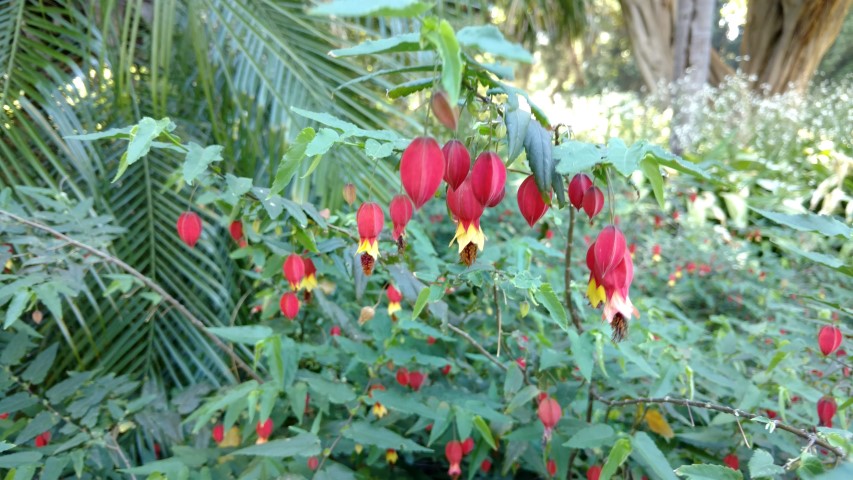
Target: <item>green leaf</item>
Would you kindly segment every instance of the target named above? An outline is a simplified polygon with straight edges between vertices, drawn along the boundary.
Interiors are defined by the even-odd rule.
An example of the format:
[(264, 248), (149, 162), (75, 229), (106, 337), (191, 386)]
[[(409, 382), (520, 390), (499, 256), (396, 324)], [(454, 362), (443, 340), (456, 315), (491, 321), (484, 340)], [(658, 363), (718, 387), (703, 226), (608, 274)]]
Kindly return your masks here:
[(219, 327), (208, 327), (208, 331), (219, 337), (232, 342), (253, 345), (273, 335), (273, 331), (270, 327), (259, 325), (251, 325), (249, 326)]
[(605, 424), (594, 424), (583, 428), (570, 437), (568, 441), (562, 445), (570, 448), (596, 448), (610, 444), (615, 435), (613, 428)]
[(649, 435), (644, 432), (638, 432), (634, 435), (632, 443), (633, 448), (631, 455), (635, 460), (644, 466), (652, 479), (663, 480), (678, 480), (671, 466), (663, 454), (656, 445)]
[(58, 349), (58, 344), (54, 343), (46, 349), (41, 351), (21, 375), (23, 379), (35, 385), (39, 385), (43, 381), (54, 362)]
[(637, 170), (641, 156), (645, 156), (636, 144), (629, 149), (621, 139), (616, 138), (612, 138), (608, 141), (607, 148), (607, 162), (614, 166), (619, 173), (627, 177)]
[(423, 288), (419, 293), (415, 303), (413, 307), (411, 318), (414, 319), (418, 317), (426, 305), (428, 300), (430, 296), (430, 288)]
[(692, 465), (685, 465), (678, 468), (675, 473), (690, 480), (743, 480), (743, 476), (741, 472), (721, 465), (698, 464)]
[(812, 213), (792, 215), (750, 207), (754, 211), (765, 217), (772, 221), (796, 230), (810, 232), (816, 232), (826, 236), (840, 236), (848, 239), (853, 233), (853, 229), (833, 217), (829, 216), (812, 214)]
[(94, 372), (69, 372), (69, 378), (66, 379), (56, 384), (46, 392), (46, 396), (51, 403), (56, 404), (66, 399), (75, 393), (87, 382), (93, 377)]
[[(305, 150), (305, 155), (309, 157), (325, 154), (331, 147), (334, 143), (338, 141), (339, 137), (338, 133), (331, 129), (327, 128), (321, 128), (316, 135), (308, 144)], [(309, 175), (313, 169), (309, 169), (309, 170), (303, 177), (303, 178)]]
[(315, 435), (310, 433), (301, 433), (295, 437), (284, 439), (271, 440), (263, 444), (255, 445), (237, 450), (232, 453), (235, 455), (243, 455), (282, 458), (310, 456), (319, 454), (321, 451), (320, 439)]
[(303, 228), (307, 227), (308, 219), (302, 207), (297, 203), (287, 199), (282, 199), (282, 204), (287, 211), (291, 218), (295, 220), (299, 226)]
[(504, 120), (507, 130), (507, 162), (510, 164), (520, 155), (523, 150), (529, 124), (531, 120), (531, 113), (517, 108), (513, 109), (505, 110), (504, 116)]
[(661, 209), (664, 208), (663, 178), (658, 165), (652, 158), (646, 157), (639, 164), (641, 170), (650, 183), (655, 197)]
[(15, 294), (12, 299), (7, 308), (3, 329), (6, 329), (15, 323), (20, 317), (27, 305), (31, 296), (30, 290), (24, 289)]
[(18, 434), (13, 443), (21, 445), (32, 440), (38, 435), (52, 428), (57, 422), (57, 418), (51, 413), (47, 411), (42, 411), (26, 424), (26, 425)]
[(134, 126), (132, 125), (122, 128), (114, 128), (103, 131), (77, 135), (68, 135), (63, 137), (64, 139), (89, 141), (107, 138), (117, 138), (128, 139)]
[(451, 425), (453, 417), (452, 411), (447, 402), (441, 402), (435, 409), (435, 421), (428, 441), (428, 445), (431, 445), (440, 438), (447, 428)]
[(811, 480), (817, 478), (826, 471), (821, 460), (817, 456), (807, 453), (803, 453), (800, 458), (799, 463), (796, 473), (797, 473), (797, 477), (803, 480)]
[(7, 451), (15, 447), (17, 445), (4, 441), (0, 441), (0, 453)]
[(816, 252), (811, 252), (805, 251), (794, 245), (793, 242), (786, 240), (780, 240), (772, 237), (771, 242), (785, 249), (811, 261), (838, 271), (848, 276), (853, 276), (853, 265), (845, 263), (842, 259), (832, 256)]
[(509, 366), (506, 375), (504, 385), (504, 396), (508, 398), (511, 395), (518, 391), (521, 386), (523, 385), (524, 377), (522, 372), (515, 362), (509, 363)]
[(315, 132), (313, 128), (307, 127), (300, 132), (286, 151), (278, 167), (269, 195), (275, 195), (281, 192), (290, 182), (306, 156), (306, 151), (307, 145), (315, 138)]
[(511, 60), (515, 60), (526, 63), (532, 63), (533, 59), (532, 55), (523, 47), (520, 44), (507, 41), (498, 28), (492, 25), (485, 26), (470, 26), (462, 28), (456, 35), (460, 44), (469, 47), (475, 47), (483, 52)]
[(203, 148), (199, 145), (191, 142), (187, 146), (187, 152), (183, 166), (183, 176), (185, 181), (189, 184), (205, 171), (211, 163), (223, 160), (222, 155), (223, 147), (218, 145), (211, 145)]
[(442, 61), (441, 83), (448, 96), (448, 100), (451, 105), (458, 104), (461, 88), (463, 69), (460, 47), (452, 27), (447, 20), (438, 20), (434, 18), (429, 18), (424, 20), (422, 28), (422, 37), (435, 46)]
[(582, 375), (588, 383), (591, 379), (591, 375), (594, 362), (593, 345), (586, 333), (583, 340), (572, 328), (567, 331), (570, 340), (572, 356)]
[(129, 166), (133, 164), (148, 153), (154, 140), (163, 132), (170, 132), (175, 129), (175, 124), (168, 118), (164, 118), (159, 120), (155, 120), (149, 117), (144, 117), (137, 125), (132, 127), (130, 133), (130, 138), (126, 152), (122, 155), (117, 173), (111, 183), (115, 183), (126, 170)]
[(518, 408), (528, 403), (540, 393), (539, 388), (532, 385), (528, 385), (516, 393), (506, 407), (506, 413), (509, 414)]
[(421, 50), (420, 41), (420, 35), (417, 33), (408, 33), (390, 37), (367, 41), (352, 47), (333, 50), (328, 53), (333, 57), (343, 57), (359, 55), (373, 55), (383, 53), (393, 53), (415, 51)]
[(568, 319), (566, 311), (562, 303), (553, 290), (549, 283), (544, 283), (539, 286), (535, 296), (537, 300), (543, 304), (549, 312), (553, 321), (565, 331), (567, 332), (571, 330), (568, 325)]
[(493, 450), (497, 450), (497, 445), (493, 437), (491, 430), (488, 425), (483, 418), (478, 415), (475, 415), (473, 420), (474, 426), (480, 433), (482, 437), (486, 442)]
[(393, 154), (394, 150), (394, 144), (390, 142), (381, 143), (371, 138), (365, 141), (364, 147), (364, 151), (371, 159), (378, 159), (385, 158)]
[(432, 450), (406, 438), (388, 429), (371, 424), (365, 421), (356, 421), (347, 429), (342, 432), (344, 437), (365, 445), (373, 446), (383, 450), (388, 449), (394, 449), (399, 451), (422, 452), (432, 452)]
[(615, 474), (617, 470), (625, 461), (632, 452), (631, 440), (627, 438), (621, 438), (614, 445), (609, 454), (606, 462), (601, 471), (600, 480), (608, 480)]
[(753, 479), (761, 477), (774, 477), (785, 473), (785, 469), (781, 466), (775, 465), (772, 455), (766, 451), (761, 449), (756, 449), (753, 454), (748, 464), (750, 476)]
[(434, 82), (432, 78), (426, 78), (422, 79), (417, 79), (405, 82), (394, 87), (388, 90), (387, 93), (388, 98), (395, 99), (407, 96), (433, 86)]
[(587, 171), (603, 161), (603, 149), (598, 145), (571, 140), (552, 148), (552, 155), (556, 162), (556, 171), (563, 175), (571, 175), (583, 171)]
[(528, 126), (524, 142), (528, 163), (533, 174), (538, 188), (546, 200), (550, 198), (547, 194), (551, 190), (552, 176), (554, 169), (554, 163), (552, 153), (551, 136), (538, 122), (534, 122)]
[(23, 466), (36, 464), (43, 456), (40, 452), (30, 451), (28, 452), (21, 452), (4, 455), (0, 455), (0, 468), (7, 469), (17, 468)]
[(251, 178), (237, 177), (229, 173), (225, 175), (227, 189), (223, 197), (230, 205), (236, 205), (242, 196), (249, 192), (253, 186)]
[(417, 17), (430, 9), (433, 5), (415, 0), (333, 0), (333, 1), (319, 5), (310, 10), (309, 13), (315, 15), (323, 15), (343, 17)]

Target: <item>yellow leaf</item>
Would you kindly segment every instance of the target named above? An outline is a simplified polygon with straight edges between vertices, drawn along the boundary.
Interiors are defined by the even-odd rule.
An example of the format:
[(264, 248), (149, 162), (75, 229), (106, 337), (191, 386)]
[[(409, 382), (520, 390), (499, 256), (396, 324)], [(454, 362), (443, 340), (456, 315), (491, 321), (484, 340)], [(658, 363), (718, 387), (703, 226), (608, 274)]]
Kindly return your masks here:
[(646, 413), (645, 420), (650, 430), (667, 439), (670, 439), (674, 437), (674, 433), (667, 421), (658, 410), (650, 410)]

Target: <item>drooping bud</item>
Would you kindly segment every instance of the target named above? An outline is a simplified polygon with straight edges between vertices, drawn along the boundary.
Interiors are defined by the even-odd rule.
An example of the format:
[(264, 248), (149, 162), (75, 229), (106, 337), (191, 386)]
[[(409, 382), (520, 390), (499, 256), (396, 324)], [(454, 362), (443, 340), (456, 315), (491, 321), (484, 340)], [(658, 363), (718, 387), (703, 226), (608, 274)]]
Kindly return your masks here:
[(300, 304), (296, 293), (288, 292), (283, 294), (280, 300), (280, 308), (283, 315), (290, 320), (293, 320), (298, 315), (299, 311)]
[(598, 465), (594, 465), (587, 470), (586, 474), (587, 480), (599, 480), (602, 471), (602, 467)]
[(218, 444), (222, 442), (224, 438), (224, 427), (221, 423), (217, 423), (214, 427), (212, 431), (212, 437), (215, 443)]
[(723, 462), (730, 468), (734, 470), (739, 470), (739, 459), (735, 453), (731, 453), (724, 457)]
[(455, 477), (461, 475), (461, 462), (464, 455), (462, 444), (456, 440), (452, 440), (446, 444), (445, 451), (445, 455), (450, 465), (448, 473), (451, 477)]
[(37, 436), (35, 439), (35, 445), (38, 449), (48, 445), (50, 441), (51, 437), (51, 433), (49, 431), (45, 431)]
[(422, 385), (425, 379), (425, 375), (423, 373), (416, 371), (412, 371), (414, 372), (409, 372), (408, 378), (408, 384), (413, 390), (418, 391)]
[(392, 238), (397, 242), (399, 251), (402, 252), (405, 247), (404, 235), (406, 226), (412, 218), (413, 212), (413, 208), (411, 202), (407, 196), (403, 195), (396, 195), (390, 203), (389, 210), (391, 219), (393, 223), (393, 229)]
[(474, 195), (470, 176), (456, 189), (448, 189), (447, 196), (447, 206), (458, 222), (456, 233), (450, 244), (452, 245), (454, 241), (458, 242), (460, 259), (465, 265), (470, 266), (476, 259), (477, 252), (484, 248), (485, 237), (480, 227), (480, 219), (485, 208)]
[(332, 326), (330, 330), (330, 336), (340, 336), (341, 334), (341, 330), (340, 326)]
[(605, 228), (587, 252), (586, 262), (590, 273), (587, 295), (593, 308), (597, 308), (600, 303), (604, 303), (603, 318), (613, 327), (613, 337), (615, 341), (620, 341), (627, 334), (628, 322), (632, 315), (640, 315), (629, 299), (630, 288), (633, 278), (633, 261), (621, 231), (616, 227), (611, 225)]
[(824, 356), (827, 356), (836, 351), (841, 345), (843, 338), (842, 332), (839, 328), (832, 325), (825, 325), (820, 329), (818, 337), (819, 348)]
[(450, 104), (448, 96), (444, 91), (437, 90), (433, 92), (431, 99), (431, 108), (436, 118), (446, 127), (451, 130), (455, 131), (457, 127), (458, 115), (456, 107)]
[(557, 471), (557, 467), (555, 462), (553, 459), (549, 459), (546, 465), (548, 473), (550, 477), (554, 477), (555, 476)]
[(309, 469), (313, 471), (317, 469), (319, 466), (319, 459), (315, 456), (311, 456), (307, 461), (307, 465)]
[[(517, 200), (520, 212), (531, 228), (547, 212), (548, 206), (543, 200), (543, 198), (535, 182), (534, 176), (530, 175), (523, 181), (518, 190)], [(553, 197), (553, 192), (549, 192)]]
[(193, 248), (201, 236), (202, 228), (202, 222), (200, 217), (194, 212), (184, 212), (179, 217), (177, 221), (177, 229), (180, 239), (191, 248)]
[(358, 321), (359, 325), (363, 325), (370, 320), (375, 316), (375, 308), (368, 306), (364, 306), (360, 311)]
[(586, 174), (580, 173), (574, 176), (570, 182), (568, 189), (568, 194), (570, 202), (575, 209), (579, 211), (582, 206), (583, 200), (585, 192), (593, 185), (592, 181)]
[(505, 194), (505, 185), (507, 173), (505, 165), (499, 156), (493, 152), (484, 152), (477, 157), (474, 164), (470, 178), (474, 196), (481, 204), (487, 207), (493, 207), (499, 204)]
[(481, 464), (480, 468), (482, 472), (488, 474), (492, 466), (492, 462), (488, 459), (484, 459)]
[(421, 208), (428, 200), (434, 196), (441, 182), (443, 176), (445, 163), (444, 156), (438, 144), (434, 139), (426, 137), (418, 137), (413, 140), (403, 153), (400, 164), (400, 175), (402, 184), (413, 203), (416, 210)]
[(537, 412), (537, 414), (545, 429), (545, 439), (550, 440), (552, 431), (562, 416), (562, 411), (558, 402), (550, 396), (540, 401)]
[(599, 188), (595, 186), (591, 186), (584, 194), (582, 205), (585, 212), (591, 221), (602, 209), (604, 204), (604, 198), (603, 194)]
[(457, 140), (451, 140), (445, 144), (442, 149), (445, 159), (445, 167), (443, 179), (452, 189), (456, 189), (468, 176), (471, 166), (471, 161), (469, 152), (463, 143)]
[(400, 367), (397, 371), (395, 376), (397, 381), (401, 386), (405, 387), (409, 385), (409, 374), (408, 370), (404, 367)]
[(468, 454), (472, 452), (475, 446), (475, 445), (474, 441), (472, 437), (467, 437), (462, 443), (463, 455), (467, 456)]
[(820, 425), (831, 428), (832, 426), (832, 420), (837, 410), (837, 405), (834, 398), (830, 396), (823, 396), (817, 403), (817, 409)]
[(234, 241), (238, 243), (242, 243), (244, 235), (243, 224), (241, 220), (235, 220), (230, 223), (229, 227), (229, 231), (230, 235)]
[(355, 185), (351, 183), (347, 183), (343, 188), (342, 192), (342, 196), (348, 205), (352, 205), (356, 201), (357, 191)]
[(372, 274), (375, 261), (379, 257), (378, 242), (378, 237), (384, 226), (384, 214), (381, 208), (378, 204), (371, 202), (365, 202), (359, 209), (356, 216), (360, 241), (356, 254), (361, 253), (361, 262), (364, 273), (368, 276)]
[(258, 421), (256, 425), (256, 432), (259, 438), (258, 443), (265, 443), (271, 435), (273, 431), (273, 424), (271, 419), (267, 418), (264, 422)]
[(305, 275), (305, 267), (303, 258), (296, 254), (290, 254), (285, 260), (282, 267), (283, 273), (289, 284), (291, 289), (298, 290), (300, 286), (301, 282)]
[(400, 302), (402, 301), (402, 294), (390, 283), (386, 289), (386, 295), (389, 303), (387, 311), (390, 316), (393, 316), (396, 312), (401, 310)]

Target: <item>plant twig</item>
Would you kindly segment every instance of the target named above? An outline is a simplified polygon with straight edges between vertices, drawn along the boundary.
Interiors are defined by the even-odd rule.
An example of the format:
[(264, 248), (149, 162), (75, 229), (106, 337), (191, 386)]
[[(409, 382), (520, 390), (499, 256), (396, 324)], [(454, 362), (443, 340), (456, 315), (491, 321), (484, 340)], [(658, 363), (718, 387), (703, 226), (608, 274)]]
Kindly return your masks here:
[[(586, 424), (590, 424), (593, 411), (593, 403), (597, 396), (596, 396), (594, 388), (594, 383), (590, 381), (588, 393), (588, 399), (586, 415)], [(570, 479), (572, 473), (573, 465), (579, 451), (579, 449), (574, 449), (570, 457), (567, 470), (567, 479)]]
[(567, 244), (565, 254), (564, 281), (564, 299), (569, 311), (572, 320), (579, 334), (583, 332), (583, 327), (574, 306), (571, 296), (571, 283), (572, 279), (571, 270), (571, 265), (573, 245), (573, 241), (575, 218), (575, 210), (569, 207), (570, 218), (567, 236)]
[(497, 350), (496, 357), (500, 357), (501, 348), (502, 326), (502, 314), (500, 306), (499, 297), (499, 290), (496, 281), (493, 285), (494, 299), (494, 303), (496, 314), (497, 325), (498, 331)]
[[(354, 419), (355, 415), (361, 407), (361, 400), (359, 400), (359, 404), (351, 410), (348, 418), (344, 424), (339, 430), (339, 432), (328, 449), (328, 455), (321, 455), (322, 457), (311, 479), (315, 479), (321, 470), (327, 458), (331, 457), (334, 449), (341, 439), (345, 430), (347, 429)], [(370, 387), (368, 381), (368, 386), (366, 386), (362, 394), (362, 396), (368, 393)]]
[(254, 370), (239, 357), (233, 350), (207, 329), (207, 326), (186, 307), (159, 285), (151, 279), (120, 259), (110, 254), (78, 241), (47, 226), (24, 218), (4, 210), (0, 210), (0, 214), (20, 223), (45, 232), (79, 249), (84, 250), (120, 268), (136, 278), (149, 288), (158, 294), (165, 301), (171, 305), (186, 318), (219, 348), (230, 357), (233, 362), (251, 377), (260, 383), (264, 382)]
[(507, 371), (508, 367), (502, 363), (495, 357), (490, 353), (480, 344), (475, 340), (465, 331), (449, 323), (448, 322), (447, 327), (454, 332), (462, 337), (481, 352), (484, 355), (493, 363), (502, 369), (502, 370)]
[[(704, 402), (675, 398), (666, 397), (662, 398), (639, 398), (624, 400), (610, 400), (596, 394), (595, 399), (611, 407), (615, 407), (636, 404), (668, 404), (679, 405), (687, 407), (694, 407), (717, 411), (748, 419), (753, 419), (760, 415), (751, 414), (731, 407)], [(837, 457), (844, 458), (846, 455), (843, 449), (834, 447), (825, 441), (817, 437), (815, 433), (800, 429), (784, 423), (778, 420), (772, 420), (776, 428), (789, 432), (825, 449), (830, 451)]]

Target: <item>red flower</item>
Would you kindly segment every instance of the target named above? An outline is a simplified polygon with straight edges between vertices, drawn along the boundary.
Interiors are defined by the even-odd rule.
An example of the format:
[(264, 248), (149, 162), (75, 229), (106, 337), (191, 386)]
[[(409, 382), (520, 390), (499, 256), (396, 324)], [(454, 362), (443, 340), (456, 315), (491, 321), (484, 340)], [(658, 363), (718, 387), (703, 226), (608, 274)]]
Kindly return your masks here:
[(818, 337), (819, 348), (824, 356), (827, 356), (836, 351), (841, 345), (843, 338), (841, 330), (835, 326), (829, 325), (825, 325), (820, 329)]
[(445, 160), (445, 166), (443, 178), (446, 183), (453, 189), (457, 189), (459, 186), (467, 177), (471, 167), (471, 161), (469, 152), (463, 143), (457, 140), (451, 140), (445, 144), (442, 150)]
[(389, 207), (389, 211), (393, 226), (392, 238), (397, 242), (400, 249), (404, 248), (403, 236), (407, 225), (411, 219), (413, 214), (413, 208), (411, 202), (407, 196), (403, 195), (396, 195), (391, 201)]
[(526, 368), (526, 362), (525, 358), (521, 357), (516, 358), (516, 362), (520, 369), (525, 370)]
[(438, 90), (431, 95), (431, 108), (436, 118), (447, 128), (455, 131), (457, 127), (458, 114), (456, 108), (450, 104), (447, 94), (444, 91)]
[(562, 416), (562, 411), (558, 402), (550, 396), (541, 400), (538, 407), (537, 414), (545, 429), (545, 435), (546, 440), (550, 440), (552, 431)]
[(51, 437), (51, 432), (47, 431), (38, 435), (35, 439), (35, 445), (38, 449), (48, 445), (50, 441)]
[(386, 289), (386, 295), (389, 302), (388, 309), (388, 314), (392, 315), (396, 312), (401, 310), (400, 302), (402, 301), (402, 294), (390, 283)]
[(768, 418), (771, 419), (771, 420), (776, 418), (778, 414), (773, 410), (767, 409), (766, 412)]
[(475, 444), (473, 438), (469, 437), (462, 442), (463, 454), (463, 455), (467, 455), (472, 452), (475, 446)]
[(283, 315), (290, 320), (292, 320), (298, 315), (300, 304), (297, 295), (291, 292), (286, 292), (288, 293), (283, 294), (280, 300), (280, 308)]
[(311, 259), (303, 256), (304, 276), (300, 284), (300, 288), (305, 288), (308, 292), (312, 291), (318, 284), (316, 277), (316, 272), (317, 270), (315, 265)]
[(333, 326), (330, 330), (330, 336), (340, 336), (341, 334), (341, 328), (338, 326)]
[(552, 477), (556, 476), (557, 468), (555, 461), (553, 459), (549, 459), (546, 466), (547, 468), (548, 474)]
[(449, 364), (448, 364), (441, 368), (441, 372), (445, 375), (447, 375), (450, 373), (451, 369), (451, 365)]
[(431, 336), (428, 336), (427, 340), (427, 344), (430, 345), (431, 345), (435, 344), (436, 340), (435, 337)]
[(580, 173), (574, 176), (570, 182), (568, 189), (568, 194), (570, 202), (575, 209), (579, 211), (582, 206), (585, 192), (593, 185), (592, 181), (586, 174)]
[(396, 379), (399, 384), (404, 387), (409, 385), (409, 373), (407, 369), (402, 367), (397, 370), (396, 375)]
[(599, 188), (595, 186), (591, 186), (586, 191), (583, 198), (582, 205), (585, 212), (588, 216), (590, 220), (600, 213), (604, 204), (604, 198), (603, 194)]
[(820, 425), (831, 428), (832, 426), (832, 420), (837, 410), (837, 405), (833, 397), (827, 396), (823, 396), (817, 403), (817, 409)]
[(307, 461), (308, 468), (313, 471), (317, 469), (319, 466), (319, 461), (317, 457), (315, 456), (311, 456)]
[(448, 472), (450, 476), (455, 478), (456, 476), (461, 475), (461, 462), (464, 455), (462, 445), (459, 441), (453, 440), (446, 444), (445, 451), (445, 455), (450, 465)]
[(479, 155), (474, 164), (470, 178), (474, 196), (483, 206), (492, 207), (498, 205), (505, 195), (505, 185), (507, 173), (505, 165), (499, 156), (493, 152), (484, 152)]
[(303, 258), (296, 254), (290, 254), (286, 259), (282, 266), (283, 273), (292, 290), (298, 290), (301, 282), (305, 274), (305, 267)]
[(180, 239), (191, 248), (193, 248), (200, 237), (202, 230), (202, 222), (199, 216), (193, 212), (184, 212), (179, 217), (177, 221), (177, 229)]
[(445, 159), (441, 149), (434, 139), (425, 137), (418, 137), (413, 140), (403, 153), (400, 164), (400, 173), (402, 185), (414, 204), (415, 209), (419, 209), (435, 194), (439, 187), (444, 173)]
[(448, 189), (447, 196), (447, 206), (458, 222), (456, 233), (451, 242), (451, 246), (455, 240), (458, 244), (460, 260), (469, 267), (475, 261), (478, 250), (482, 251), (484, 247), (485, 237), (480, 226), (480, 218), (484, 211), (484, 206), (474, 195), (471, 175), (456, 189)]
[(602, 468), (601, 466), (596, 465), (589, 468), (586, 473), (587, 480), (599, 480), (601, 474)]
[(216, 444), (218, 444), (222, 442), (224, 438), (224, 427), (221, 423), (217, 423), (214, 427), (212, 431), (212, 436)]
[(656, 229), (657, 229), (662, 227), (662, 217), (658, 216), (660, 215), (655, 215), (654, 220), (654, 225)]
[(244, 233), (243, 230), (243, 222), (239, 220), (235, 220), (230, 223), (229, 230), (231, 236), (234, 241), (240, 243), (243, 238)]
[(633, 279), (633, 263), (630, 253), (627, 249), (625, 239), (621, 231), (612, 225), (605, 228), (589, 248), (587, 253), (586, 262), (590, 272), (587, 294), (593, 308), (597, 308), (599, 304), (604, 303), (603, 319), (607, 321), (613, 329), (613, 336), (616, 341), (622, 340), (627, 332), (627, 323), (633, 314), (640, 315), (632, 303), (629, 296), (630, 287)]
[[(536, 185), (534, 176), (530, 175), (523, 181), (518, 190), (517, 199), (519, 210), (531, 228), (547, 212), (548, 206), (543, 200), (543, 196)], [(552, 197), (554, 193), (549, 190), (549, 193)]]
[(271, 419), (267, 418), (264, 422), (258, 421), (256, 425), (256, 432), (260, 440), (266, 441), (271, 435), (273, 430), (273, 424)]
[(7, 413), (4, 413), (0, 414), (0, 420), (5, 420), (9, 417), (9, 413), (5, 412)]
[(484, 459), (481, 464), (480, 468), (483, 473), (489, 473), (490, 470), (492, 466), (492, 462), (488, 459)]
[(723, 462), (730, 468), (734, 470), (739, 470), (739, 460), (736, 454), (732, 453), (723, 458)]
[(378, 244), (378, 237), (384, 226), (384, 214), (381, 208), (378, 204), (371, 202), (367, 202), (362, 204), (357, 213), (357, 223), (360, 240), (358, 249), (355, 254), (362, 253), (361, 260), (362, 268), (365, 275), (372, 275), (374, 264), (379, 255)]
[(422, 385), (425, 379), (425, 377), (423, 373), (415, 371), (409, 373), (409, 379), (408, 384), (413, 390), (418, 391)]

